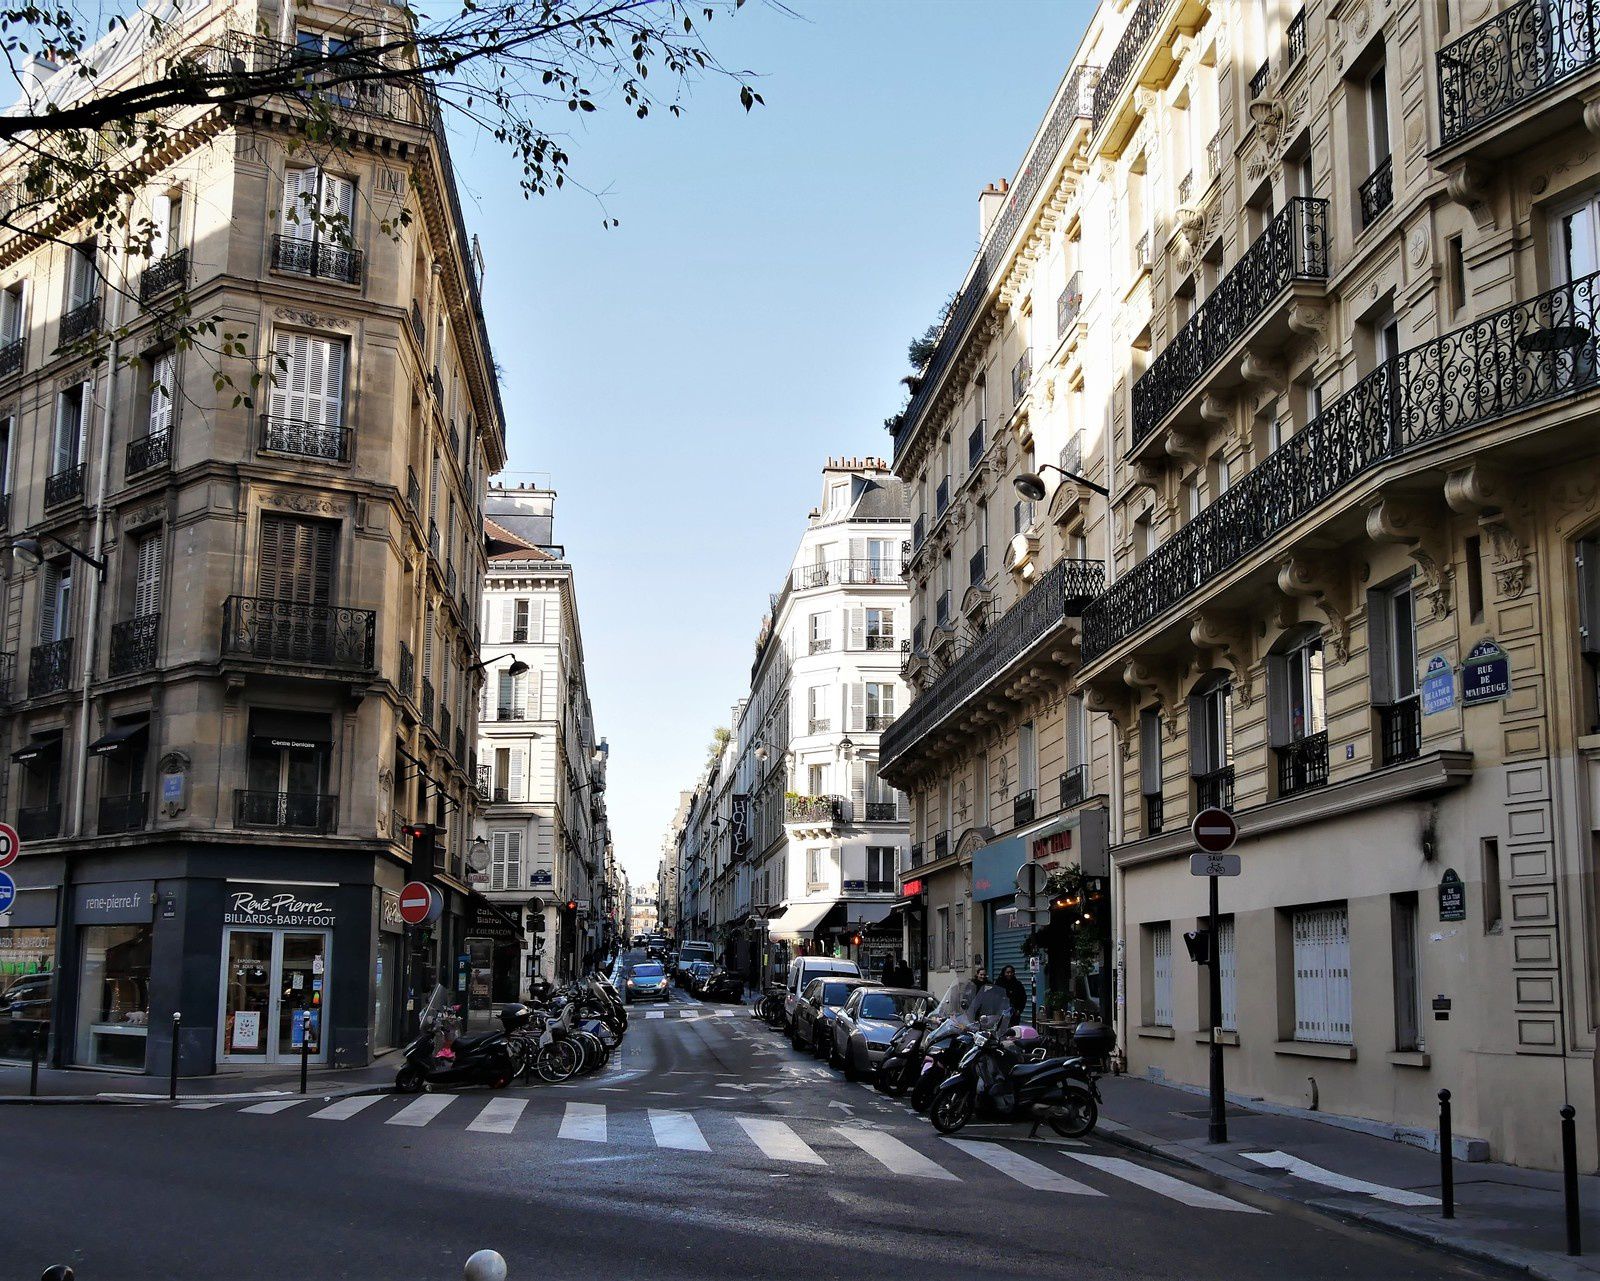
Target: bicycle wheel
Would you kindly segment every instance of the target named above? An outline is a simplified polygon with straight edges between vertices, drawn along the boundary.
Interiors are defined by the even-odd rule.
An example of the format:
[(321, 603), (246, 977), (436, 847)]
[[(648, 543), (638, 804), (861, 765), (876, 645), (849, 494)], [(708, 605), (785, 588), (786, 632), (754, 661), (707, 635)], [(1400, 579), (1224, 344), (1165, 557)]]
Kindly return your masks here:
[(567, 1041), (555, 1041), (540, 1048), (534, 1059), (533, 1068), (542, 1080), (552, 1084), (564, 1082), (576, 1073), (578, 1066), (578, 1051)]

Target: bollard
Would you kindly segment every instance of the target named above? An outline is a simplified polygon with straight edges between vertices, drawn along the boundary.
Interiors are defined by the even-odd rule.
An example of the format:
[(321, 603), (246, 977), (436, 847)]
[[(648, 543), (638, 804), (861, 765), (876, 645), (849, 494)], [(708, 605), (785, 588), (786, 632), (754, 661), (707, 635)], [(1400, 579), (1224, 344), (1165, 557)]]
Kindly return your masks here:
[(181, 1013), (175, 1010), (172, 1016), (172, 1039), (170, 1059), (169, 1100), (176, 1101), (178, 1094), (179, 1036), (181, 1020)]
[(75, 1275), (74, 1271), (70, 1266), (63, 1264), (56, 1264), (46, 1268), (41, 1276), (41, 1281), (74, 1281)]
[(308, 1081), (308, 1069), (311, 1033), (311, 1022), (309, 1016), (309, 1011), (302, 1007), (301, 1039), (300, 1092), (303, 1095), (307, 1093)]
[(30, 1084), (29, 1091), (30, 1097), (38, 1097), (38, 1076), (40, 1063), (42, 1035), (44, 1024), (35, 1027), (32, 1039), (32, 1047), (30, 1069)]
[(1575, 1256), (1582, 1254), (1581, 1241), (1576, 1144), (1574, 1119), (1576, 1110), (1569, 1104), (1563, 1106), (1560, 1112), (1561, 1119), (1563, 1172), (1567, 1245), (1567, 1254)]
[(507, 1268), (504, 1258), (496, 1251), (485, 1249), (475, 1252), (466, 1262), (463, 1273), (464, 1281), (507, 1281)]
[(1442, 1218), (1453, 1219), (1455, 1215), (1453, 1179), (1453, 1148), (1450, 1094), (1449, 1089), (1440, 1089), (1438, 1095), (1440, 1108), (1439, 1131), (1439, 1145), (1441, 1166)]

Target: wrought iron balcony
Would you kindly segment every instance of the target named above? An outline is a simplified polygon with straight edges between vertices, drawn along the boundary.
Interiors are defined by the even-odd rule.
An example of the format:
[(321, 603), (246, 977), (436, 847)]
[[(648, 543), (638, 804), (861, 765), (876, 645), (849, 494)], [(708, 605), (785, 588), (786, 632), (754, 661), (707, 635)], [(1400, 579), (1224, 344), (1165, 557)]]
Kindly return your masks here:
[(1158, 427), (1295, 281), (1325, 280), (1329, 272), (1327, 200), (1299, 197), (1290, 200), (1135, 383), (1132, 395), (1132, 441), (1137, 447)]
[(148, 826), (149, 810), (149, 792), (139, 792), (122, 795), (102, 795), (98, 803), (97, 831), (100, 835), (119, 834), (143, 830)]
[(447, 750), (452, 736), (452, 713), (448, 707), (440, 706), (440, 734), (441, 746)]
[(1083, 466), (1083, 430), (1079, 429), (1071, 433), (1059, 454), (1059, 465), (1064, 471), (1081, 474)]
[(239, 789), (235, 791), (235, 826), (242, 828), (262, 828), (309, 833), (328, 834), (337, 828), (338, 798), (317, 793), (256, 791)]
[(1019, 793), (1013, 800), (1013, 827), (1021, 827), (1034, 821), (1036, 810), (1036, 794), (1034, 790), (1030, 789)]
[(361, 281), (363, 252), (321, 240), (278, 234), (271, 238), (271, 267), (277, 271), (358, 285)]
[(892, 651), (895, 647), (895, 638), (889, 634), (875, 634), (869, 632), (865, 637), (865, 646), (867, 651)]
[(490, 800), (492, 793), (492, 774), (490, 766), (486, 764), (477, 764), (474, 771), (476, 790), (480, 799), (486, 801)]
[(950, 590), (946, 590), (939, 595), (936, 602), (935, 619), (937, 626), (943, 627), (949, 624), (952, 612), (952, 599)]
[(406, 642), (401, 642), (399, 648), (400, 652), (399, 661), (399, 684), (402, 694), (407, 697), (415, 697), (415, 658), (412, 650)]
[(1286, 28), (1287, 65), (1291, 68), (1305, 57), (1307, 46), (1306, 19), (1305, 7), (1302, 7), (1291, 20)]
[(1251, 98), (1261, 98), (1265, 94), (1270, 77), (1271, 69), (1270, 60), (1263, 62), (1250, 80), (1249, 90)]
[(452, 419), (447, 426), (447, 436), (452, 457), (458, 457), (460, 450), (460, 440), (458, 428)]
[(455, 592), (456, 588), (456, 572), (452, 561), (446, 565), (446, 592), (447, 596)]
[(843, 798), (835, 796), (815, 796), (787, 795), (785, 799), (785, 822), (791, 824), (805, 824), (822, 825), (844, 822), (846, 805)]
[(59, 692), (68, 688), (73, 647), (73, 639), (69, 637), (63, 639), (34, 646), (30, 654), (28, 689), (29, 698), (37, 698)]
[(952, 846), (951, 837), (947, 830), (936, 834), (933, 841), (933, 856), (935, 860), (945, 858), (950, 854)]
[(1522, 0), (1470, 30), (1437, 53), (1441, 143), (1448, 147), (1593, 68), (1600, 59), (1600, 15), (1592, 0)]
[(909, 867), (914, 868), (918, 867), (923, 863), (924, 845), (919, 842), (911, 846), (909, 861)]
[(285, 454), (327, 461), (349, 462), (352, 432), (343, 426), (312, 422), (298, 419), (274, 417), (263, 414), (261, 418), (261, 448), (263, 452)]
[(170, 457), (170, 435), (166, 430), (145, 435), (129, 441), (126, 448), (125, 461), (125, 479), (168, 464)]
[(111, 630), (109, 653), (109, 675), (116, 676), (155, 669), (157, 663), (157, 652), (161, 614), (156, 612), (114, 624)]
[(1092, 97), (1093, 131), (1098, 132), (1129, 79), (1167, 4), (1167, 0), (1140, 0), (1125, 26), (1117, 46), (1107, 64)]
[(986, 581), (986, 548), (979, 548), (969, 559), (969, 584), (977, 587)]
[(18, 809), (16, 826), (19, 835), (24, 841), (50, 839), (60, 835), (62, 815), (62, 805), (56, 804)]
[(374, 666), (376, 611), (307, 603), (279, 598), (230, 596), (224, 604), (222, 651), (225, 656), (285, 663), (314, 665), (350, 670), (369, 670)]
[(1415, 759), (1421, 752), (1421, 712), (1419, 696), (1414, 696), (1386, 705), (1378, 705), (1375, 709), (1379, 715), (1381, 765), (1387, 766)]
[(969, 469), (976, 467), (981, 459), (985, 449), (985, 422), (981, 419), (969, 433), (968, 442)]
[(1058, 297), (1057, 304), (1057, 334), (1058, 338), (1064, 335), (1077, 319), (1082, 307), (1081, 272), (1074, 271)]
[(19, 336), (5, 341), (0, 347), (0, 378), (10, 377), (21, 373), (23, 369), (26, 343), (23, 337)]
[(1063, 809), (1079, 804), (1088, 797), (1090, 784), (1089, 768), (1086, 764), (1072, 767), (1059, 776), (1059, 806)]
[(895, 801), (877, 801), (867, 800), (865, 804), (865, 822), (895, 822), (901, 818), (899, 803)]
[(1220, 132), (1211, 137), (1206, 144), (1207, 172), (1208, 181), (1213, 180), (1219, 175), (1221, 167), (1221, 136)]
[(862, 557), (828, 561), (801, 566), (791, 571), (790, 586), (793, 591), (807, 590), (832, 585), (891, 585), (900, 587), (903, 576), (901, 563), (893, 558), (874, 558)]
[(185, 248), (173, 252), (154, 262), (144, 270), (140, 277), (139, 292), (141, 303), (146, 304), (152, 299), (167, 291), (187, 285), (189, 270), (189, 251)]
[(429, 551), (436, 560), (440, 554), (440, 536), (435, 518), (430, 518), (428, 526), (428, 543)]
[(497, 705), (496, 712), (496, 721), (523, 721), (527, 719), (526, 709), (510, 705)]
[(1325, 785), (1329, 776), (1328, 741), (1326, 730), (1290, 742), (1275, 748), (1278, 771), (1278, 796), (1284, 797)]
[(1600, 312), (1600, 275), (1588, 275), (1412, 348), (1374, 370), (1129, 572), (1084, 610), (1083, 658), (1091, 663), (1337, 495), (1357, 477), (1412, 450), (1518, 412), (1600, 389), (1600, 349), (1596, 320)]
[(45, 483), (45, 504), (47, 508), (54, 507), (81, 500), (84, 492), (85, 466), (81, 463), (48, 476)]
[(808, 722), (808, 733), (815, 735), (830, 732), (832, 721), (828, 718), (809, 717)]
[(1012, 405), (1016, 405), (1020, 403), (1029, 389), (1032, 377), (1032, 347), (1025, 349), (1012, 368), (1011, 375)]
[(83, 340), (95, 332), (100, 323), (100, 300), (97, 296), (67, 312), (61, 318), (59, 327), (58, 346), (64, 347)]
[(407, 474), (407, 485), (406, 498), (414, 514), (420, 515), (421, 507), (421, 492), (420, 483), (413, 468), (408, 465)]
[(909, 707), (882, 736), (879, 755), (886, 765), (903, 757), (953, 713), (972, 703), (976, 696), (1079, 610), (1079, 600), (1096, 597), (1104, 591), (1104, 564), (1098, 561), (1064, 560), (1051, 567), (1034, 587), (1010, 608)]
[(948, 476), (940, 481), (936, 489), (935, 500), (935, 519), (942, 517), (949, 507), (950, 493), (950, 480)]
[(886, 713), (868, 713), (864, 719), (864, 727), (867, 732), (881, 732), (887, 730), (897, 717), (891, 712)]
[(1185, 172), (1178, 182), (1176, 191), (1178, 203), (1183, 206), (1189, 204), (1193, 193), (1193, 170)]
[(925, 515), (919, 515), (914, 522), (912, 542), (914, 548), (920, 548), (926, 537), (926, 519)]
[(1360, 211), (1363, 229), (1369, 226), (1393, 204), (1392, 167), (1392, 156), (1384, 158), (1359, 188)]
[(493, 803), (502, 804), (509, 802), (509, 788), (502, 786), (493, 787), (492, 798)]
[(1144, 793), (1143, 797), (1144, 821), (1144, 836), (1159, 835), (1164, 826), (1164, 802), (1161, 793)]
[(1193, 776), (1198, 808), (1218, 808), (1231, 811), (1235, 805), (1235, 770), (1233, 766), (1226, 767)]

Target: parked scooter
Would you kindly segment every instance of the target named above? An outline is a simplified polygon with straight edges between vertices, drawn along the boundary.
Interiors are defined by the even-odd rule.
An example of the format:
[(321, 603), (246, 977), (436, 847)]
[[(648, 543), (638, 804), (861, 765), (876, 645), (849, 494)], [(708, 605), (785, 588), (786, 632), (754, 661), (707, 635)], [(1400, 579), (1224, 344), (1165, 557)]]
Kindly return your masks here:
[(901, 1027), (895, 1033), (876, 1071), (875, 1084), (878, 1090), (892, 1097), (899, 1097), (911, 1089), (920, 1074), (924, 1057), (924, 1043), (929, 1033), (943, 1020), (930, 1013), (919, 1015), (906, 1014)]
[(938, 1085), (930, 1110), (932, 1122), (942, 1134), (953, 1134), (979, 1116), (999, 1121), (1032, 1120), (1035, 1133), (1040, 1124), (1048, 1124), (1061, 1137), (1078, 1138), (1092, 1130), (1097, 1120), (1100, 1099), (1097, 1084), (1098, 1074), (1090, 1060), (1081, 1057), (1029, 1060), (1026, 1037), (1000, 1035), (998, 1030), (986, 1029), (977, 1033), (954, 1073)]
[(497, 1089), (508, 1085), (516, 1074), (517, 1065), (504, 1028), (464, 1038), (450, 1036), (446, 1028), (447, 990), (441, 985), (436, 987), (419, 1021), (419, 1036), (403, 1051), (403, 1064), (396, 1076), (395, 1088), (404, 1094), (430, 1090), (436, 1086), (487, 1085)]

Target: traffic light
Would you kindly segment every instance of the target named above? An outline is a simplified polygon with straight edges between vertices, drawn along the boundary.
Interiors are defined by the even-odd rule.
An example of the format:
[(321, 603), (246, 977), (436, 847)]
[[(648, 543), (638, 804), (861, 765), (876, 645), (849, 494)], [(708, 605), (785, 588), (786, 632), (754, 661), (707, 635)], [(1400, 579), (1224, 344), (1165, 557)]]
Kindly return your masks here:
[(1191, 959), (1196, 965), (1208, 965), (1210, 961), (1210, 932), (1205, 930), (1198, 930), (1185, 933), (1183, 938)]
[(856, 931), (851, 937), (850, 941), (852, 946), (856, 946), (859, 947), (862, 943), (862, 934)]
[(576, 912), (578, 905), (575, 900), (568, 900), (565, 904), (565, 909), (569, 912)]
[(435, 826), (428, 823), (409, 823), (402, 829), (404, 834), (410, 841), (413, 863), (413, 871), (418, 874), (432, 875), (436, 868), (435, 859), (436, 855)]

